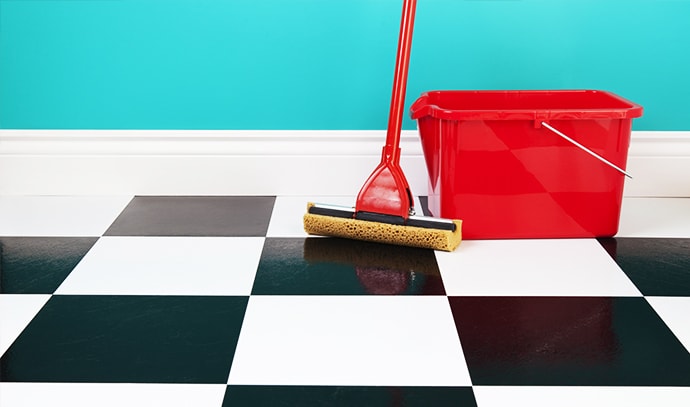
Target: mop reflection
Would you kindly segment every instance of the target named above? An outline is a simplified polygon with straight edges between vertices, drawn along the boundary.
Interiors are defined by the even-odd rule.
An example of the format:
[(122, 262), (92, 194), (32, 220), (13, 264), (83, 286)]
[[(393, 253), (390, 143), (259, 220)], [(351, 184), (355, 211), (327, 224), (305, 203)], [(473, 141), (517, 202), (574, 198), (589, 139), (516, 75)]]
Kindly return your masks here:
[(445, 294), (439, 270), (432, 250), (406, 247), (354, 240), (334, 238), (309, 238), (304, 240), (304, 258), (310, 265), (329, 264), (336, 264), (352, 268), (362, 288), (367, 294), (378, 295), (424, 294), (433, 295)]

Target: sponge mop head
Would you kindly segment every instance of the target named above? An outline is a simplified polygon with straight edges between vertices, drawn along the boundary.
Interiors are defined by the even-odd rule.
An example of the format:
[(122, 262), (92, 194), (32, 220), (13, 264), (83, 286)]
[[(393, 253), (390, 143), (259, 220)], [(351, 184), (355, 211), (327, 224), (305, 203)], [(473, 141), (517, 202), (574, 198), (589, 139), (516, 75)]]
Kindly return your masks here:
[(461, 220), (452, 220), (456, 227), (454, 231), (402, 225), (394, 225), (385, 223), (346, 218), (335, 217), (309, 213), (309, 208), (315, 204), (307, 203), (307, 212), (304, 216), (304, 229), (308, 234), (338, 237), (383, 243), (424, 248), (447, 251), (453, 251), (461, 243)]

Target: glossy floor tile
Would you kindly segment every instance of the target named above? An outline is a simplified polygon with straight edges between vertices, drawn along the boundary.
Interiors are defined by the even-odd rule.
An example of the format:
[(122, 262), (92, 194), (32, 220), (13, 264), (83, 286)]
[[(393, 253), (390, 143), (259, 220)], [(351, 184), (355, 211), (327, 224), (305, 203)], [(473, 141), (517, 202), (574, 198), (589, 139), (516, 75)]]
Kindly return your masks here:
[(259, 295), (444, 295), (445, 292), (433, 250), (406, 248), (376, 243), (342, 239), (313, 238), (267, 238), (264, 246), (253, 287), (252, 294)]
[(558, 406), (569, 407), (592, 406), (619, 406), (642, 407), (652, 406), (681, 407), (690, 405), (690, 387), (613, 387), (597, 386), (593, 387), (581, 386), (555, 386), (541, 387), (519, 386), (506, 387), (500, 386), (475, 386), (473, 390), (479, 405), (485, 407), (522, 406), (545, 407)]
[(192, 406), (221, 406), (226, 388), (224, 385), (194, 384), (89, 383), (88, 383), (0, 383), (0, 406), (54, 406), (89, 407), (96, 406), (107, 407), (138, 406), (142, 405), (155, 406), (183, 407)]
[(130, 202), (104, 234), (110, 236), (265, 236), (273, 206), (276, 197), (246, 196), (180, 197), (152, 196), (137, 196)]
[(600, 241), (612, 257), (644, 295), (654, 296), (659, 295), (690, 296), (690, 238), (617, 238), (604, 239)]
[(55, 295), (50, 299), (9, 348), (0, 360), (0, 374), (2, 381), (19, 382), (171, 383), (222, 383), (226, 382), (248, 297), (90, 296), (71, 296)]
[(353, 386), (237, 386), (233, 385), (228, 387), (223, 406), (271, 407), (278, 406), (394, 406), (437, 406), (470, 407), (477, 405), (470, 387), (401, 387), (379, 386), (375, 387)]
[(112, 237), (108, 236), (100, 239), (54, 293), (56, 294), (143, 295), (250, 295), (252, 285), (263, 244), (263, 237)]
[(452, 328), (452, 316), (445, 296), (362, 296), (252, 296), (249, 302), (228, 384), (337, 385), (416, 386), (466, 386), (470, 383), (457, 334)]
[(640, 292), (616, 263), (602, 249), (601, 245), (594, 239), (526, 239), (524, 240), (472, 240), (463, 242), (463, 249), (451, 253), (441, 252), (436, 254), (448, 294), (456, 296), (471, 295), (534, 296), (641, 296)]
[(688, 321), (690, 314), (690, 297), (646, 297), (647, 300), (657, 313), (665, 322), (670, 328), (678, 339), (684, 344), (686, 350), (690, 351), (690, 324)]
[(4, 353), (34, 317), (50, 298), (50, 295), (46, 295), (32, 294), (28, 295), (6, 294), (0, 294), (0, 353)]
[(73, 270), (98, 239), (93, 237), (0, 237), (0, 294), (52, 294)]
[[(184, 405), (205, 406), (513, 406), (690, 405), (690, 199), (624, 198), (620, 235), (605, 239), (469, 240), (452, 253), (305, 235), (302, 220), (308, 200), (352, 206), (354, 197), (242, 196), (151, 196), (143, 197), (0, 197), (0, 406)], [(418, 207), (424, 210), (425, 197), (417, 197)]]
[(519, 385), (542, 386), (548, 385), (607, 386), (690, 386), (690, 355), (673, 333), (644, 298), (626, 297), (615, 298), (603, 297), (449, 297), (459, 335), (462, 342), (473, 383), (479, 385)]
[(0, 196), (0, 236), (8, 237), (13, 236), (77, 236), (82, 237), (101, 236), (112, 223), (114, 219), (122, 210), (132, 198), (127, 196), (99, 197), (26, 196)]

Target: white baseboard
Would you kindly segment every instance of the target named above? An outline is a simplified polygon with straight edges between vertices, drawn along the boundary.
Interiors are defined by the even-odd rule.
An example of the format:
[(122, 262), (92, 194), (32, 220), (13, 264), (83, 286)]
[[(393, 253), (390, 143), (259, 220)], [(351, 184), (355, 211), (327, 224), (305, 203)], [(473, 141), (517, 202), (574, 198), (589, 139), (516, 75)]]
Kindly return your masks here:
[[(378, 162), (385, 137), (385, 131), (248, 131), (70, 130), (0, 130), (0, 195), (326, 195), (355, 195)], [(626, 181), (625, 196), (656, 196), (690, 197), (690, 132), (640, 132), (632, 134), (627, 170), (635, 177)], [(425, 195), (427, 191), (426, 170), (417, 131), (404, 131), (401, 140), (401, 164), (414, 194)]]

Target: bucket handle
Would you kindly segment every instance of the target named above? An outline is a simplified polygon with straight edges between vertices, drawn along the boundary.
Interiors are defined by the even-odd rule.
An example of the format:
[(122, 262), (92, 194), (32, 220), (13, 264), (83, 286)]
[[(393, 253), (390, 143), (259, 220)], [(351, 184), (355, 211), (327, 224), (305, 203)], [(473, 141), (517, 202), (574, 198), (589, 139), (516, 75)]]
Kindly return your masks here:
[(625, 171), (596, 153), (566, 135), (548, 124), (542, 121), (541, 125), (567, 141), (591, 155), (607, 165), (613, 168), (628, 177), (632, 179), (632, 176)]

